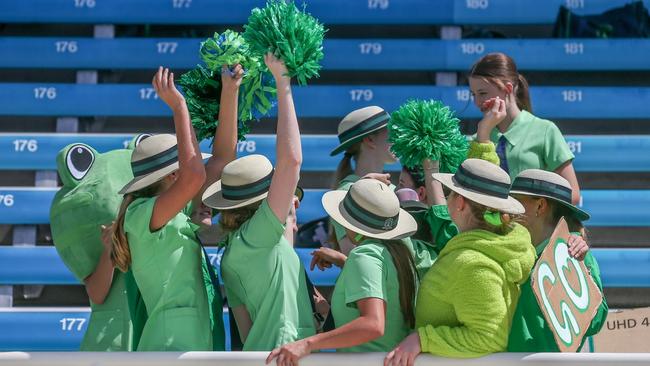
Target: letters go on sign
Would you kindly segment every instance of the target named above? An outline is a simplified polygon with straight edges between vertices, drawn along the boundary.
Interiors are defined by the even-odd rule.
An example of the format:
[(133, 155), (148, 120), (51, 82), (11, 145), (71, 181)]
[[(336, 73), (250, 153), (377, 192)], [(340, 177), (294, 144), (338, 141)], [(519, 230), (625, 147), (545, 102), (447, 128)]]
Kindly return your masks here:
[(553, 332), (557, 344), (561, 352), (573, 352), (577, 351), (588, 328), (602, 301), (602, 295), (583, 263), (569, 256), (567, 242), (570, 235), (566, 221), (562, 218), (555, 229), (547, 246), (541, 255), (531, 275), (532, 287), (545, 319)]

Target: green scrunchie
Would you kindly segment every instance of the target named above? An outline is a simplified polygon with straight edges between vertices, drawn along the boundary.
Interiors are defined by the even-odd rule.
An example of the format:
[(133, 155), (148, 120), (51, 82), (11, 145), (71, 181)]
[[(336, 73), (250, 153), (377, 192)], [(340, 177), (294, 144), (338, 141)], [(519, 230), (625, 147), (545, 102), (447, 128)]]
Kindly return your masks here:
[(497, 211), (489, 211), (489, 210), (484, 213), (483, 217), (487, 223), (493, 226), (501, 226), (502, 224), (501, 217), (501, 213)]

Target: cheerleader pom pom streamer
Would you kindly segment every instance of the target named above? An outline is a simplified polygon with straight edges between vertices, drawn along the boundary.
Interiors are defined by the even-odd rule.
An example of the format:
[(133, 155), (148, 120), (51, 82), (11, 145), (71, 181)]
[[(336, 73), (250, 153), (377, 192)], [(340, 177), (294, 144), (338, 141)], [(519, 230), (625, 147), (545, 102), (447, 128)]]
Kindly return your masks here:
[(467, 157), (468, 145), (466, 137), (460, 132), (459, 121), (449, 107), (438, 101), (411, 100), (392, 113), (388, 124), (389, 140), (392, 144), (391, 150), (396, 154), (403, 166), (414, 167), (419, 167), (424, 159), (438, 160), (440, 165), (440, 172), (445, 173), (455, 173), (458, 167)]
[(254, 8), (248, 20), (243, 36), (247, 41), (252, 52), (260, 58), (269, 51), (284, 61), (290, 77), (295, 77), (300, 85), (306, 85), (308, 79), (319, 76), (323, 54), (322, 46), (325, 30), (322, 24), (312, 16), (304, 11), (297, 8), (293, 1), (277, 0), (269, 0), (264, 8)]
[[(212, 140), (214, 136), (218, 124), (219, 104), (219, 98), (221, 91), (220, 75), (215, 73), (200, 65), (194, 69), (182, 75), (178, 83), (182, 88), (195, 132), (198, 142), (208, 139)], [(242, 142), (249, 130), (247, 125), (240, 121), (238, 123), (238, 140)]]
[(276, 90), (273, 78), (261, 59), (252, 54), (248, 44), (240, 34), (231, 30), (227, 30), (221, 34), (215, 33), (213, 37), (201, 43), (200, 55), (207, 67), (215, 75), (220, 72), (223, 65), (233, 66), (239, 63), (245, 71), (239, 91), (238, 116), (240, 121), (258, 120), (262, 117), (267, 116), (276, 103)]

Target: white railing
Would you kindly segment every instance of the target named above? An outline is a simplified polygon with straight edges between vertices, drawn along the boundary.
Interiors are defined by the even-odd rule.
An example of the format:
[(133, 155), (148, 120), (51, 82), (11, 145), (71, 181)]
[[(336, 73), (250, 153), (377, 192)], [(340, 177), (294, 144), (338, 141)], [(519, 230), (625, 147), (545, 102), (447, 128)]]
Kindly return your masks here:
[[(101, 366), (105, 365), (124, 366), (131, 365), (140, 366), (193, 365), (217, 366), (221, 365), (244, 366), (258, 366), (263, 365), (268, 352), (200, 352), (178, 353), (174, 352), (122, 353), (64, 352), (8, 352), (0, 354), (0, 365), (43, 366)], [(501, 366), (519, 365), (534, 366), (541, 365), (545, 366), (554, 365), (561, 366), (650, 365), (650, 353), (581, 353), (577, 354), (543, 353), (532, 354), (514, 353), (500, 353), (476, 359), (455, 359), (435, 357), (428, 355), (420, 355), (415, 362), (417, 366), (460, 365)], [(348, 354), (342, 353), (328, 353), (326, 354), (313, 354), (300, 361), (301, 366), (344, 366), (348, 365), (361, 366), (382, 366), (385, 353)]]

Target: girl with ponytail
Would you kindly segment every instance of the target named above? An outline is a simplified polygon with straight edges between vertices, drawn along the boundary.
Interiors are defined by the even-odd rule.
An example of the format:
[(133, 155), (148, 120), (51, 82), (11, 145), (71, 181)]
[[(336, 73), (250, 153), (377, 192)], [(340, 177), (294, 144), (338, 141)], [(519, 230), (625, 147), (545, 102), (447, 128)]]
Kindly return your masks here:
[(529, 94), (529, 86), (524, 76), (518, 72), (516, 65), (512, 58), (502, 53), (491, 53), (484, 56), (475, 63), (469, 72), (468, 78), (475, 105), (480, 109), (484, 116), (478, 125), (476, 140), (480, 143), (494, 143), (500, 160), (500, 165), (513, 179), (522, 171), (528, 169), (540, 169), (555, 172), (570, 182), (573, 190), (572, 203), (578, 203), (580, 195), (578, 182), (572, 163), (574, 157), (559, 129), (553, 122), (534, 116)]
[(415, 219), (400, 207), (399, 200), (391, 188), (376, 179), (361, 179), (350, 186), (348, 190), (336, 190), (328, 192), (323, 196), (322, 203), (330, 218), (343, 226), (347, 237), (354, 245), (337, 280), (332, 297), (331, 310), (336, 328), (277, 348), (271, 352), (267, 359), (267, 364), (276, 359), (279, 366), (297, 365), (299, 359), (318, 349), (335, 349), (339, 352), (385, 352), (391, 349), (406, 336), (415, 324), (414, 304), (418, 280), (414, 261), (409, 246), (409, 237), (418, 229)]
[[(162, 134), (149, 137), (139, 143), (130, 158), (134, 178), (120, 192), (124, 197), (114, 227), (111, 256), (113, 264), (122, 271), (131, 270), (147, 312), (147, 319), (142, 328), (133, 330), (141, 333), (137, 351), (202, 351), (225, 350), (221, 298), (211, 287), (212, 278), (207, 267), (204, 252), (196, 234), (196, 226), (191, 221), (193, 199), (198, 199), (209, 183), (218, 180), (224, 166), (235, 157), (236, 134), (236, 98), (243, 71), (240, 65), (234, 65), (233, 76), (226, 72), (222, 77), (222, 103), (212, 157), (205, 168), (202, 160), (211, 156), (200, 152), (184, 97), (175, 87), (174, 74), (161, 67), (154, 77), (152, 83), (157, 94), (172, 110), (176, 135)], [(134, 299), (133, 294), (129, 294), (130, 301)]]

